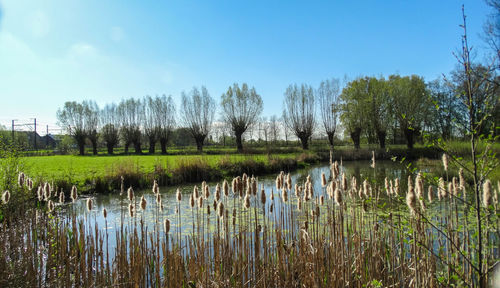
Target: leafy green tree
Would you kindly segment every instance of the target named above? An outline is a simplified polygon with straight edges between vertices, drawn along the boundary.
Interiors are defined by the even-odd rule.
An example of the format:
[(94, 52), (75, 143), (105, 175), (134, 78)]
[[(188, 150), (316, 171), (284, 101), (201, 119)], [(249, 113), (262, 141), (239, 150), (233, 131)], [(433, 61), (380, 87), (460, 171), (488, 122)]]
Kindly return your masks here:
[(221, 96), (221, 102), (223, 110), (223, 116), (225, 120), (231, 127), (236, 139), (237, 148), (239, 152), (243, 152), (242, 135), (246, 132), (249, 127), (258, 121), (258, 120), (263, 108), (263, 102), (261, 96), (256, 92), (255, 88), (249, 88), (246, 83), (242, 83), (241, 89), (236, 82), (233, 86), (228, 88), (227, 92)]
[(82, 105), (83, 105), (84, 109), (85, 125), (86, 135), (91, 143), (93, 150), (93, 155), (97, 155), (98, 138), (98, 132), (97, 132), (99, 121), (99, 108), (95, 101), (89, 100), (87, 101), (83, 101)]
[(366, 118), (368, 115), (367, 107), (368, 99), (366, 91), (366, 85), (363, 79), (358, 79), (348, 83), (344, 88), (340, 96), (342, 112), (340, 118), (343, 125), (350, 136), (356, 149), (360, 149), (361, 134), (363, 130), (363, 127), (366, 127)]
[(315, 128), (315, 102), (313, 88), (306, 84), (302, 84), (299, 88), (295, 83), (286, 89), (285, 94), (283, 117), (287, 126), (291, 129), (297, 138), (301, 141), (302, 147), (306, 151), (309, 147), (309, 140)]
[(465, 110), (460, 106), (459, 98), (455, 95), (454, 86), (441, 79), (437, 79), (427, 84), (431, 99), (436, 108), (434, 112), (434, 123), (433, 128), (443, 139), (448, 140), (452, 138), (452, 136), (456, 134), (455, 129), (456, 131), (459, 124), (464, 122)]
[(398, 123), (406, 139), (408, 149), (412, 149), (417, 137), (420, 135), (424, 126), (431, 121), (430, 117), (434, 114), (431, 113), (432, 105), (425, 83), (422, 77), (414, 75), (402, 77), (398, 75), (391, 75), (388, 81), (390, 98), (392, 102), (392, 112)]

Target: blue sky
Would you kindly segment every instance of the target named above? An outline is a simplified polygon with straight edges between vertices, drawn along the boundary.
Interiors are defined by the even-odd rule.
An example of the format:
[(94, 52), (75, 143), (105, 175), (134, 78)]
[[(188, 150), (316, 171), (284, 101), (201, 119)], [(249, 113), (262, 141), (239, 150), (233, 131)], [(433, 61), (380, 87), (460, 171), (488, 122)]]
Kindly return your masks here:
[(41, 125), (56, 125), (56, 110), (69, 100), (95, 99), (100, 106), (110, 102), (118, 102), (123, 98), (170, 94), (178, 101), (182, 90), (189, 90), (194, 86), (205, 85), (217, 102), (230, 84), (246, 82), (255, 87), (264, 100), (264, 116), (281, 115), (284, 90), (290, 83), (307, 83), (317, 87), (322, 80), (333, 77), (341, 79), (367, 75), (416, 74), (432, 80), (453, 69), (456, 61), (452, 53), (460, 47), (461, 4), (465, 5), (470, 42), (480, 51), (485, 47), (479, 35), (489, 10), (483, 1), (204, 1), (140, 1), (60, 0), (48, 1), (0, 0), (0, 124), (8, 126), (11, 119), (27, 120), (36, 117)]

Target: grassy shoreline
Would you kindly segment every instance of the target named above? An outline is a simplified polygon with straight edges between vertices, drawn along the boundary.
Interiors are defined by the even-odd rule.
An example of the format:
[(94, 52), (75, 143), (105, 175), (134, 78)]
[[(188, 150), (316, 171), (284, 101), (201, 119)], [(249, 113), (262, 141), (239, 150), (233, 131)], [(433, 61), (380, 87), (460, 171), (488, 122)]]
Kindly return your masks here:
[[(25, 172), (37, 182), (49, 181), (68, 192), (72, 185), (76, 185), (84, 193), (108, 193), (119, 190), (122, 175), (126, 186), (141, 188), (149, 187), (155, 178), (162, 185), (172, 185), (198, 182), (202, 180), (214, 181), (245, 173), (249, 175), (265, 175), (285, 171), (290, 172), (307, 166), (311, 164), (328, 163), (330, 156), (328, 150), (315, 149), (305, 152), (296, 152), (292, 149), (284, 149), (283, 153), (269, 154), (262, 153), (252, 154), (219, 154), (213, 150), (211, 154), (197, 155), (190, 154), (166, 155), (155, 154), (151, 155), (78, 156), (70, 155), (38, 156), (24, 157)], [(392, 147), (385, 150), (368, 147), (355, 150), (338, 147), (334, 153), (334, 160), (353, 161), (371, 159), (373, 150), (378, 160), (389, 160), (395, 157), (399, 159), (418, 159), (423, 158), (438, 159), (442, 152), (435, 148), (419, 147), (409, 151), (402, 147)]]

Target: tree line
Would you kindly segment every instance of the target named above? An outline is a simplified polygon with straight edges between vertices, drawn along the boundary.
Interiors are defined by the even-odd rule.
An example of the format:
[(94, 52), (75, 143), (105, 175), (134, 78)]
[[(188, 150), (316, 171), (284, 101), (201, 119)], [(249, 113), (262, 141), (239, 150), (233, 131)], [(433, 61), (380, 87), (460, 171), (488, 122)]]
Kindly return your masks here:
[[(228, 127), (235, 140), (238, 151), (243, 151), (243, 135), (251, 128), (257, 126), (264, 131), (266, 140), (273, 132), (275, 141), (280, 125), (299, 140), (303, 149), (308, 149), (313, 133), (318, 132), (325, 136), (332, 150), (339, 126), (351, 140), (355, 148), (359, 148), (362, 137), (369, 143), (378, 143), (381, 148), (385, 148), (388, 137), (402, 135), (408, 148), (412, 148), (416, 140), (424, 134), (445, 139), (464, 136), (470, 116), (464, 111), (466, 107), (463, 72), (458, 68), (447, 77), (428, 82), (418, 75), (407, 76), (391, 75), (387, 77), (360, 77), (348, 82), (341, 88), (340, 80), (335, 78), (323, 81), (315, 88), (307, 84), (291, 84), (284, 92), (282, 120), (273, 115), (269, 121), (262, 121), (261, 115), (263, 107), (262, 97), (251, 87), (246, 84), (232, 84), (221, 97), (219, 104), (222, 120)], [(109, 154), (113, 154), (113, 150), (121, 141), (126, 154), (132, 146), (137, 154), (142, 152), (142, 145), (148, 145), (149, 153), (154, 153), (158, 142), (164, 155), (167, 151), (167, 146), (173, 131), (178, 126), (189, 132), (200, 153), (208, 136), (213, 130), (218, 103), (203, 86), (181, 94), (181, 104), (177, 112), (172, 96), (162, 96), (125, 99), (118, 103), (107, 104), (101, 110), (94, 101), (68, 102), (57, 112), (58, 120), (74, 139), (83, 156), (86, 140), (92, 145), (93, 154), (97, 154), (98, 140), (103, 141)], [(473, 118), (483, 120), (480, 129), (481, 134), (497, 135), (500, 116), (500, 81), (494, 70), (478, 64), (473, 67), (471, 77), (476, 96), (474, 102), (476, 114)]]

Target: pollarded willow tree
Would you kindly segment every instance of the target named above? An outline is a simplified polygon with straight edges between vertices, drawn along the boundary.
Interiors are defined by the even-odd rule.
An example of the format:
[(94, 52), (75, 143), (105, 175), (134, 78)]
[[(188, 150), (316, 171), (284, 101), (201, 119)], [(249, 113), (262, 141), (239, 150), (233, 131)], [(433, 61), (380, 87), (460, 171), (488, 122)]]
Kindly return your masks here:
[(158, 108), (158, 114), (157, 114), (159, 126), (158, 135), (162, 154), (167, 154), (167, 144), (172, 133), (173, 129), (175, 125), (175, 111), (176, 113), (175, 105), (171, 96), (162, 95), (161, 97), (155, 98), (155, 104)]
[(144, 108), (140, 100), (136, 100), (132, 98), (121, 101), (117, 109), (119, 118), (122, 124), (121, 131), (122, 138), (124, 143), (125, 153), (128, 153), (128, 149), (131, 144), (133, 144), (137, 154), (141, 154), (141, 129), (143, 112), (142, 111)]
[(406, 139), (408, 148), (412, 149), (416, 139), (421, 133), (423, 128), (433, 115), (431, 110), (433, 106), (429, 96), (427, 88), (423, 78), (415, 75), (402, 77), (398, 75), (391, 75), (388, 80), (389, 86), (389, 94), (392, 101), (392, 114), (396, 118), (403, 133)]
[(97, 131), (99, 122), (99, 108), (95, 101), (90, 100), (86, 101), (83, 101), (82, 105), (84, 106), (85, 124), (86, 134), (92, 145), (93, 155), (97, 155), (98, 133)]
[(215, 112), (215, 101), (209, 94), (207, 89), (203, 86), (201, 88), (201, 92), (195, 87), (187, 94), (182, 91), (182, 99), (181, 112), (183, 124), (188, 128), (196, 143), (198, 152), (202, 152), (204, 142), (211, 130)]
[(309, 147), (309, 140), (315, 128), (315, 105), (313, 88), (303, 83), (300, 88), (295, 84), (288, 86), (285, 92), (284, 109), (283, 114), (286, 124), (300, 140), (303, 148), (306, 151)]
[(322, 81), (317, 91), (317, 95), (319, 104), (320, 112), (324, 129), (328, 139), (330, 146), (330, 150), (333, 154), (334, 144), (334, 138), (337, 127), (338, 120), (340, 115), (339, 94), (339, 80), (335, 78), (334, 79)]
[(223, 112), (225, 120), (231, 127), (236, 139), (237, 148), (239, 152), (243, 152), (242, 136), (248, 128), (258, 120), (263, 108), (263, 102), (261, 97), (253, 87), (249, 89), (247, 84), (243, 83), (241, 89), (236, 82), (233, 86), (228, 88), (228, 91), (221, 96)]
[(85, 152), (84, 149), (85, 148), (86, 132), (87, 132), (85, 124), (85, 107), (80, 103), (73, 101), (69, 101), (65, 103), (63, 108), (57, 111), (57, 117), (60, 125), (64, 127), (74, 139), (76, 143), (79, 148), (79, 154), (83, 156)]
[(342, 91), (340, 98), (342, 112), (340, 118), (342, 123), (353, 142), (355, 148), (359, 150), (360, 146), (361, 134), (366, 124), (367, 111), (366, 110), (366, 95), (362, 86), (355, 80), (348, 83)]
[(149, 153), (154, 155), (156, 143), (159, 138), (159, 125), (158, 121), (159, 107), (157, 107), (157, 103), (156, 99), (149, 96), (143, 98), (142, 102), (144, 106), (142, 110), (143, 114), (143, 126), (144, 134), (148, 140), (149, 146)]
[(107, 148), (107, 153), (111, 155), (115, 152), (113, 152), (114, 148), (118, 145), (119, 141), (119, 131), (120, 123), (117, 116), (117, 107), (115, 103), (111, 104), (108, 104), (101, 110), (99, 120), (100, 118), (100, 124), (101, 128), (100, 131), (100, 135), (105, 144)]

